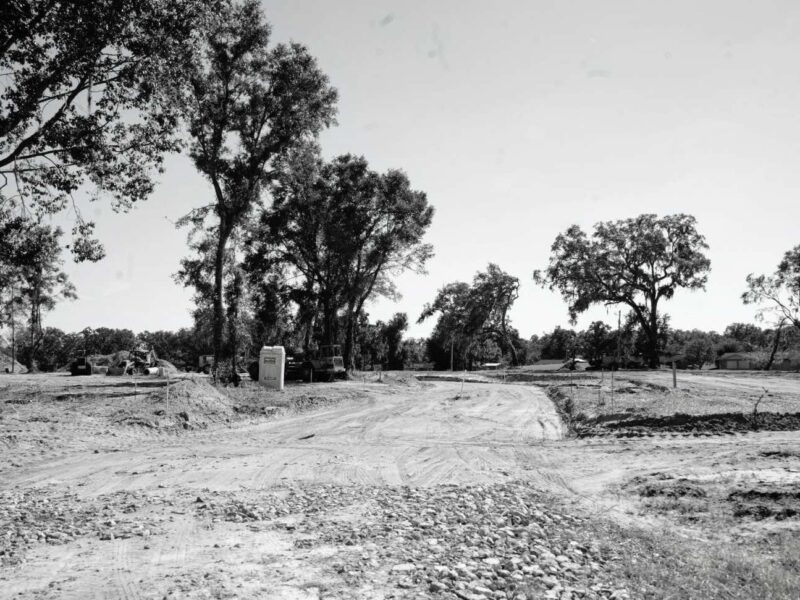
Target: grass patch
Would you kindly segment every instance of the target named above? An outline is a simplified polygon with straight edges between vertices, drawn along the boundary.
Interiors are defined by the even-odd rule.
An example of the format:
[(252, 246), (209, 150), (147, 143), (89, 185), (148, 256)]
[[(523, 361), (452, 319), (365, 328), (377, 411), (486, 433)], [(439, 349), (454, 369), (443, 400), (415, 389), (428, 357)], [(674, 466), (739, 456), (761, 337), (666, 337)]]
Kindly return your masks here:
[(612, 523), (602, 522), (596, 524), (595, 530), (601, 539), (601, 549), (615, 560), (611, 562), (618, 570), (617, 575), (634, 597), (668, 599), (697, 599), (702, 598), (794, 600), (800, 596), (800, 539), (795, 533), (783, 533), (747, 543), (691, 540), (667, 530), (650, 530), (635, 528), (625, 528)]

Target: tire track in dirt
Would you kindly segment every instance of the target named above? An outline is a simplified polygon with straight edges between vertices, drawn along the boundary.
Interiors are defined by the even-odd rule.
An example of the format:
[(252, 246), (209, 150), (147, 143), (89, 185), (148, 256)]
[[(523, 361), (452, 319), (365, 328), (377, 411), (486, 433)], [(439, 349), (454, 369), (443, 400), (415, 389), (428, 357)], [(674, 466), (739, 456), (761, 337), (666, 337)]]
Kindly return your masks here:
[[(78, 453), (13, 474), (4, 485), (40, 485), (44, 483), (82, 483), (80, 494), (108, 493), (121, 489), (151, 489), (159, 485), (217, 489), (262, 488), (280, 482), (283, 478), (346, 483), (412, 483), (416, 485), (477, 480), (500, 479), (499, 469), (518, 470), (513, 447), (561, 437), (561, 425), (551, 401), (536, 387), (495, 384), (467, 384), (462, 398), (453, 401), (461, 385), (443, 382), (422, 390), (415, 388), (380, 394), (374, 402), (333, 408), (228, 430), (191, 433), (191, 438), (148, 439), (147, 444), (110, 453)], [(300, 439), (313, 434), (308, 441)]]

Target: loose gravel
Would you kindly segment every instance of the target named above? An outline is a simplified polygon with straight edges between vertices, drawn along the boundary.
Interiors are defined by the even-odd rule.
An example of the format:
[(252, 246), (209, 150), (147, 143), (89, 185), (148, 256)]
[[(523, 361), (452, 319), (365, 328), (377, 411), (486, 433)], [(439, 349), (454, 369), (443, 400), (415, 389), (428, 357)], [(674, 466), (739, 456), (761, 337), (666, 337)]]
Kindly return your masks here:
[(585, 540), (586, 520), (556, 509), (540, 494), (521, 483), (423, 488), (395, 487), (347, 487), (333, 486), (297, 487), (245, 499), (236, 494), (214, 493), (195, 499), (197, 513), (213, 519), (235, 522), (272, 521), (277, 528), (289, 528), (297, 537), (295, 547), (311, 548), (322, 543), (343, 548), (332, 568), (354, 587), (381, 574), (393, 591), (392, 598), (456, 598), (464, 600), (521, 600), (530, 598), (585, 599), (611, 598), (618, 600), (629, 598), (628, 592), (616, 585), (606, 573), (610, 558), (602, 555), (596, 540)]
[(146, 538), (161, 532), (160, 517), (150, 514), (144, 515), (139, 512), (141, 508), (152, 503), (153, 499), (140, 493), (124, 492), (102, 496), (89, 500), (70, 493), (53, 493), (47, 489), (27, 489), (22, 491), (0, 492), (0, 566), (10, 566), (22, 563), (28, 550), (35, 545), (42, 543), (55, 545), (68, 543), (85, 536), (95, 536), (102, 540), (124, 539), (135, 536)]

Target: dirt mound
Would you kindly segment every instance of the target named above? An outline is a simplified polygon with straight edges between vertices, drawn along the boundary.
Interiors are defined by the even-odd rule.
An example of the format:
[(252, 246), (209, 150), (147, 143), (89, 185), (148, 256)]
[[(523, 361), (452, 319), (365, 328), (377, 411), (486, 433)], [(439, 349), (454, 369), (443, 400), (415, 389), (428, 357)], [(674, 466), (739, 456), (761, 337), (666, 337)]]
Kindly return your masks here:
[(157, 359), (155, 364), (159, 367), (163, 368), (165, 373), (167, 373), (171, 375), (176, 374), (180, 372), (176, 366), (170, 362), (164, 359)]
[(670, 498), (691, 497), (701, 498), (707, 496), (706, 491), (697, 485), (685, 479), (681, 479), (674, 481), (644, 484), (639, 490), (639, 494), (644, 497), (657, 497), (657, 496)]
[(701, 520), (727, 519), (730, 524), (749, 519), (759, 520), (772, 519), (778, 521), (800, 517), (800, 483), (791, 482), (746, 484), (742, 481), (720, 478), (691, 479), (672, 475), (668, 473), (652, 473), (631, 478), (623, 487), (641, 497), (646, 505), (658, 512), (672, 513), (690, 522)]
[(0, 349), (0, 374), (12, 371), (12, 362), (13, 362), (13, 372), (23, 374), (28, 372), (27, 368), (18, 361), (12, 361), (11, 357), (10, 352), (4, 349)]
[[(185, 429), (204, 428), (213, 423), (228, 422), (235, 416), (236, 412), (231, 399), (216, 388), (205, 378), (187, 377), (160, 387), (148, 393), (147, 402), (141, 404), (149, 409), (148, 414), (144, 415), (140, 411), (129, 416), (132, 418), (143, 417), (148, 421), (148, 427), (159, 427), (176, 425)], [(130, 424), (137, 424), (134, 420), (129, 420)], [(153, 415), (159, 419), (152, 419)]]
[(800, 413), (761, 413), (754, 417), (752, 414), (738, 413), (728, 413), (697, 415), (678, 414), (662, 416), (622, 418), (616, 421), (608, 421), (604, 419), (587, 419), (576, 427), (577, 436), (583, 437), (614, 434), (625, 437), (634, 437), (638, 435), (650, 435), (654, 433), (677, 433), (690, 435), (709, 434), (713, 435), (739, 433), (751, 431), (800, 431)]
[(770, 518), (782, 520), (800, 516), (800, 485), (791, 485), (778, 487), (761, 487), (734, 491), (728, 495), (727, 500), (733, 503), (734, 511), (734, 516), (741, 518), (748, 517), (759, 520)]

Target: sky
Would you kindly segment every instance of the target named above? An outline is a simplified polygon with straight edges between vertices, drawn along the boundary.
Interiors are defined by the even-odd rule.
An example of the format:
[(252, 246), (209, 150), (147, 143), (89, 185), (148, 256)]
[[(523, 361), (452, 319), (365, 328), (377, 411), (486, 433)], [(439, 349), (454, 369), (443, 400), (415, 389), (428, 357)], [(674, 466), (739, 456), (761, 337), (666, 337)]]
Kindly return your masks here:
[[(263, 5), (276, 42), (296, 41), (307, 45), (339, 92), (338, 125), (320, 136), (324, 155), (363, 154), (375, 170), (404, 169), (416, 189), (424, 191), (437, 212), (426, 239), (436, 248), (426, 275), (408, 273), (397, 278), (401, 301), (378, 300), (366, 307), (372, 319), (386, 319), (399, 310), (409, 314), (409, 336), (427, 336), (434, 323), (414, 324), (423, 307), (446, 282), (468, 281), (491, 261), (520, 280), (520, 295), (509, 315), (523, 337), (569, 325), (565, 302), (555, 293), (535, 286), (531, 271), (547, 266), (554, 237), (575, 223), (588, 230), (596, 223), (645, 213), (694, 215), (708, 243), (712, 268), (705, 292), (678, 291), (664, 306), (673, 327), (722, 331), (731, 322), (754, 322), (754, 308), (739, 301), (747, 273), (773, 271), (784, 252), (800, 242), (800, 3), (721, 0), (654, 2), (580, 0), (433, 1), (265, 0)], [(102, 326), (152, 330), (191, 326), (191, 293), (171, 279), (186, 252), (185, 231), (174, 229), (175, 219), (212, 199), (211, 190), (185, 157), (171, 156), (152, 198), (124, 216), (97, 202), (84, 212), (97, 222), (97, 233), (106, 245), (107, 256), (100, 264), (66, 265), (81, 300), (61, 303), (46, 319), (46, 324), (70, 330)], [(580, 316), (579, 329), (596, 319), (616, 323), (616, 308), (597, 307)]]

